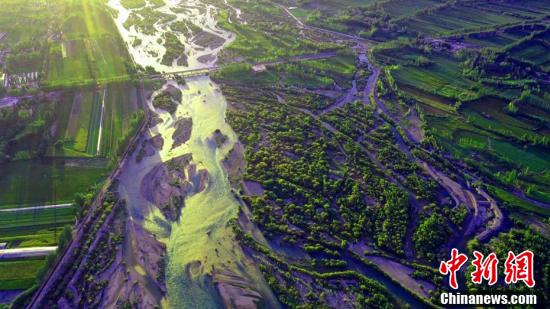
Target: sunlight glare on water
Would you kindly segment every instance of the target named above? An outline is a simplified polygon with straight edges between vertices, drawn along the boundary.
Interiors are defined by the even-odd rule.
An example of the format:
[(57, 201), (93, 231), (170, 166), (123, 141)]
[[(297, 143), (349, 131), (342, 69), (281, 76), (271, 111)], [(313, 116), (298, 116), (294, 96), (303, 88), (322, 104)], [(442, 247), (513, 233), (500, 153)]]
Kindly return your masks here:
[[(226, 172), (221, 163), (237, 141), (236, 135), (225, 120), (226, 102), (219, 88), (206, 76), (187, 78), (185, 85), (179, 85), (170, 80), (163, 87), (174, 86), (182, 90), (182, 100), (174, 115), (161, 111), (155, 111), (163, 121), (150, 130), (149, 136), (161, 135), (165, 142), (157, 155), (145, 158), (139, 163), (132, 159), (125, 167), (120, 178), (120, 194), (127, 200), (132, 220), (138, 220), (167, 244), (168, 263), (166, 277), (168, 296), (163, 302), (163, 306), (178, 308), (214, 308), (220, 306), (220, 300), (210, 277), (217, 269), (229, 270), (237, 274), (260, 276), (258, 271), (242, 262), (243, 252), (235, 242), (233, 232), (227, 223), (238, 215), (239, 204), (233, 196)], [(132, 11), (123, 7), (118, 0), (111, 0), (108, 5), (118, 12), (116, 22), (135, 62), (144, 67), (149, 66), (166, 73), (212, 66), (216, 59), (202, 64), (197, 58), (209, 54), (213, 56), (234, 39), (233, 34), (216, 27), (215, 8), (197, 1), (184, 1), (185, 9), (175, 14), (171, 9), (179, 7), (179, 1), (167, 1), (165, 6), (152, 9), (177, 17), (166, 24), (155, 23), (155, 35), (148, 35), (138, 32), (134, 26), (126, 30), (124, 23)], [(208, 170), (209, 182), (205, 190), (186, 199), (179, 222), (173, 222), (168, 233), (157, 222), (164, 220), (159, 210), (144, 199), (140, 191), (141, 180), (158, 164), (191, 152), (197, 168)], [(165, 32), (170, 31), (170, 22), (185, 20), (191, 21), (201, 28), (224, 38), (226, 43), (215, 49), (196, 47), (189, 38), (180, 37), (188, 53), (188, 66), (166, 66), (160, 63), (165, 49), (158, 40)], [(193, 124), (191, 137), (188, 142), (173, 149), (172, 135), (175, 130), (174, 122), (184, 117), (191, 117)], [(220, 148), (212, 136), (217, 129), (227, 138)], [(138, 37), (142, 43), (136, 46), (131, 43)], [(152, 103), (148, 102), (150, 108), (154, 110)]]

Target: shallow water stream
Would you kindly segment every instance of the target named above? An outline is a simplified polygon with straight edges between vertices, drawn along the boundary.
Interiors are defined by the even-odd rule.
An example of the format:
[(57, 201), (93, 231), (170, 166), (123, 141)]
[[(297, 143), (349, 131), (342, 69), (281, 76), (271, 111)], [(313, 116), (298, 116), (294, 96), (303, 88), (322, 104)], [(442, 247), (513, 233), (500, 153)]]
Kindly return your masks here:
[[(237, 141), (237, 137), (225, 120), (226, 102), (219, 88), (206, 76), (187, 78), (184, 86), (169, 80), (162, 88), (175, 87), (182, 91), (182, 99), (174, 114), (155, 109), (149, 100), (149, 108), (161, 118), (162, 122), (149, 130), (148, 138), (161, 134), (164, 141), (162, 148), (153, 156), (146, 157), (139, 163), (132, 158), (121, 173), (119, 189), (121, 196), (127, 200), (131, 219), (139, 222), (166, 244), (168, 265), (166, 270), (167, 296), (163, 306), (178, 308), (206, 308), (219, 307), (221, 300), (212, 280), (218, 280), (229, 273), (262, 285), (261, 275), (255, 266), (246, 260), (240, 247), (235, 241), (228, 222), (238, 215), (239, 204), (232, 194), (226, 171), (221, 163)], [(135, 62), (143, 67), (150, 66), (164, 73), (207, 67), (215, 64), (215, 55), (234, 38), (233, 34), (218, 28), (216, 24), (216, 8), (197, 1), (167, 1), (165, 6), (154, 8), (148, 3), (153, 10), (174, 16), (172, 20), (165, 23), (158, 22), (154, 25), (155, 35), (149, 35), (138, 32), (134, 26), (126, 30), (124, 23), (132, 11), (123, 7), (118, 0), (110, 0), (108, 5), (118, 12), (116, 23)], [(208, 183), (206, 189), (185, 199), (179, 222), (167, 222), (158, 209), (144, 198), (140, 190), (141, 181), (156, 165), (189, 153), (198, 169), (205, 169), (208, 173)], [(164, 53), (163, 34), (170, 31), (170, 24), (176, 21), (192, 22), (203, 29), (225, 39), (223, 46), (214, 49), (196, 46), (192, 39), (175, 32), (185, 46), (188, 59), (188, 66), (178, 65), (175, 60), (172, 66), (163, 65), (161, 61)], [(192, 117), (192, 133), (188, 142), (174, 148), (172, 136), (175, 130), (175, 124), (179, 119)], [(213, 134), (217, 129), (227, 138), (221, 147), (215, 141)], [(136, 38), (141, 39), (141, 44), (133, 44)], [(153, 95), (160, 93), (160, 88)]]

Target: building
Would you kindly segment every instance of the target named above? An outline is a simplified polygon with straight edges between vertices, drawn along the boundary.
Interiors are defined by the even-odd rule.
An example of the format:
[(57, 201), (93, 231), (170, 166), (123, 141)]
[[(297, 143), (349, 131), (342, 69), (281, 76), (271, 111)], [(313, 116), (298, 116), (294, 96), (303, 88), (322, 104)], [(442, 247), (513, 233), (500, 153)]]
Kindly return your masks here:
[(252, 68), (253, 72), (257, 73), (266, 71), (267, 68), (266, 67), (264, 64), (259, 64), (252, 66)]

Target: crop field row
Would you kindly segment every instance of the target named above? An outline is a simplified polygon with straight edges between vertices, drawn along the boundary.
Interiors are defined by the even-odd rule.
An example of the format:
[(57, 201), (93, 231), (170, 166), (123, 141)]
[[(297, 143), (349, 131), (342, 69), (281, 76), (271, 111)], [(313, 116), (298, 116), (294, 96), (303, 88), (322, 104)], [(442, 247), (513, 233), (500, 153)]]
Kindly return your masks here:
[(332, 58), (319, 60), (303, 61), (295, 63), (281, 64), (274, 67), (274, 69), (280, 77), (280, 84), (287, 86), (292, 86), (303, 87), (311, 89), (329, 87), (336, 83), (345, 88), (351, 88), (351, 81), (355, 72), (355, 54), (345, 54)]
[(9, 229), (21, 227), (22, 228), (37, 226), (57, 225), (60, 223), (71, 223), (74, 219), (74, 208), (51, 208), (49, 209), (38, 209), (26, 211), (3, 212), (0, 218), (0, 232), (4, 229)]
[[(57, 4), (56, 0), (47, 2), (39, 0), (19, 1), (21, 0), (2, 0), (2, 13), (0, 16), (0, 31), (10, 33), (2, 41), (9, 44), (31, 41), (39, 36), (51, 21), (52, 17), (56, 18), (50, 13), (56, 11), (52, 9)], [(51, 10), (46, 10), (47, 6)]]
[(62, 100), (57, 107), (56, 112), (58, 123), (55, 138), (57, 142), (49, 148), (48, 155), (54, 157), (111, 157), (116, 154), (121, 144), (137, 126), (137, 118), (140, 97), (136, 87), (128, 83), (113, 83), (100, 90), (83, 90), (67, 93), (67, 97)]
[(550, 45), (548, 41), (538, 40), (533, 40), (517, 46), (509, 50), (511, 57), (523, 61), (533, 63), (534, 65), (545, 66), (548, 68), (550, 65)]
[(504, 202), (509, 207), (520, 210), (526, 210), (531, 212), (540, 214), (544, 216), (550, 216), (550, 211), (547, 209), (543, 209), (525, 201), (525, 200), (521, 199), (510, 193), (504, 190), (494, 186), (488, 186), (487, 188), (489, 193), (493, 196)]
[(463, 109), (463, 115), (467, 118), (469, 122), (478, 127), (489, 128), (504, 135), (520, 137), (527, 135), (537, 136), (536, 129), (540, 126), (539, 122), (534, 120), (534, 116), (538, 115), (543, 117), (549, 115), (543, 110), (535, 107), (527, 108), (523, 108), (521, 114), (512, 115), (505, 112), (507, 103), (504, 100), (492, 97), (487, 97), (470, 103)]
[(525, 148), (505, 140), (493, 134), (477, 129), (473, 129), (459, 120), (447, 117), (443, 118), (439, 117), (428, 117), (428, 122), (437, 136), (448, 143), (448, 145), (455, 145), (449, 150), (454, 150), (458, 156), (467, 156), (468, 153), (461, 152), (456, 146), (459, 146), (465, 150), (488, 151), (494, 152), (503, 160), (513, 164), (519, 164), (519, 167), (528, 168), (533, 171), (541, 172), (548, 168), (548, 161), (545, 152), (534, 147)]
[[(43, 86), (52, 87), (93, 84), (95, 82), (102, 82), (120, 79), (129, 79), (125, 64), (127, 60), (119, 55), (123, 48), (117, 45), (114, 38), (110, 37), (106, 38), (75, 40), (51, 45), (48, 57), (48, 62), (47, 79), (43, 82)], [(71, 46), (72, 52), (67, 51), (67, 46)]]
[(391, 0), (382, 3), (381, 5), (385, 13), (387, 13), (393, 18), (401, 18), (410, 15), (414, 14), (415, 12), (423, 10), (440, 4), (440, 2), (435, 0)]
[(430, 107), (429, 114), (439, 115), (443, 115), (449, 113), (453, 113), (454, 109), (453, 107), (454, 103), (452, 100), (424, 91), (418, 89), (414, 87), (404, 84), (398, 83), (398, 88), (405, 93), (413, 98), (420, 103)]
[(234, 81), (246, 81), (251, 84), (267, 86), (277, 84), (288, 87), (293, 86), (315, 89), (331, 87), (336, 83), (344, 88), (351, 88), (351, 83), (355, 70), (355, 64), (356, 58), (354, 54), (342, 54), (332, 58), (317, 60), (307, 60), (291, 63), (282, 63), (268, 66), (266, 71), (262, 72), (252, 73), (251, 66), (244, 64), (237, 64), (229, 65), (215, 75), (221, 78)]
[(320, 11), (326, 14), (333, 14), (337, 12), (342, 7), (347, 7), (352, 8), (357, 7), (361, 7), (373, 4), (377, 1), (373, 0), (343, 0), (337, 1), (323, 0), (318, 1), (302, 1), (303, 3), (302, 8), (313, 11), (316, 10)]
[(68, 225), (73, 225), (75, 221), (75, 208), (61, 208), (57, 209), (41, 209), (26, 211), (22, 211), (3, 213), (0, 218), (0, 242), (6, 242), (9, 248), (19, 248), (41, 246), (51, 246), (57, 244), (57, 238), (63, 226)]
[(532, 0), (524, 0), (520, 2), (512, 1), (492, 2), (488, 1), (477, 4), (477, 8), (478, 7), (485, 10), (496, 12), (500, 12), (505, 11), (511, 14), (515, 14), (525, 16), (536, 17), (540, 17), (550, 13), (550, 9), (547, 4), (545, 5), (544, 1)]
[(21, 228), (2, 230), (0, 237), (0, 242), (8, 243), (11, 248), (17, 247), (18, 248), (38, 247), (45, 246), (55, 246), (58, 240), (57, 238), (60, 234), (62, 230), (62, 226), (65, 224), (71, 224), (74, 220), (74, 215), (71, 220), (62, 221), (58, 221), (58, 224), (54, 227), (49, 227), (33, 226), (25, 228), (21, 227)]
[(104, 168), (93, 167), (89, 166), (75, 166), (65, 165), (62, 161), (56, 160), (45, 161), (31, 160), (26, 161), (18, 161), (7, 163), (0, 165), (0, 170), (2, 177), (0, 177), (0, 208), (10, 208), (34, 205), (55, 204), (69, 202), (73, 202), (75, 192), (82, 192), (86, 190), (91, 186), (99, 181), (105, 172)]
[(45, 258), (39, 259), (32, 259), (16, 260), (0, 261), (0, 290), (14, 290), (30, 288), (36, 281), (36, 274), (45, 263)]
[(50, 155), (56, 157), (94, 157), (96, 154), (101, 116), (101, 112), (103, 96), (103, 91), (80, 91), (68, 96), (58, 107), (59, 123), (57, 137), (62, 141), (52, 146), (50, 151)]
[(508, 45), (512, 45), (516, 42), (528, 36), (534, 32), (544, 31), (547, 27), (544, 23), (535, 22), (535, 23), (522, 25), (518, 25), (496, 30), (470, 33), (464, 36), (464, 41), (470, 44), (481, 47), (504, 48)]
[(101, 121), (103, 105), (103, 101), (105, 96), (105, 89), (103, 92), (99, 91), (94, 92), (94, 99), (92, 104), (92, 108), (88, 131), (88, 135), (86, 147), (86, 153), (91, 156), (95, 156), (97, 154), (97, 150), (99, 141), (99, 132), (102, 125)]
[(432, 57), (434, 63), (427, 67), (402, 66), (393, 72), (394, 77), (398, 83), (409, 85), (429, 93), (432, 93), (448, 99), (467, 101), (472, 100), (477, 98), (477, 94), (470, 89), (474, 83), (460, 75), (459, 63), (450, 57), (442, 55), (437, 55)]
[(542, 31), (547, 26), (537, 23), (526, 25), (514, 26), (503, 29), (499, 29), (498, 31), (491, 31), (472, 33), (465, 35), (464, 41), (481, 47), (486, 47), (501, 48), (513, 43), (529, 35), (534, 31)]
[(115, 155), (128, 136), (136, 129), (136, 116), (138, 112), (140, 104), (140, 97), (136, 87), (127, 83), (115, 83), (108, 86), (105, 93), (105, 106), (103, 122), (103, 126), (100, 149), (99, 155), (105, 157), (111, 157)]
[(128, 54), (121, 40), (118, 36), (118, 32), (108, 12), (103, 8), (89, 0), (80, 0), (73, 4), (74, 8), (63, 25), (64, 32), (60, 42), (56, 41), (50, 42), (46, 70), (47, 78), (41, 83), (47, 87), (76, 86), (119, 80), (129, 80), (129, 74), (126, 68), (130, 61)]
[(476, 4), (465, 5), (465, 4), (448, 5), (434, 12), (422, 12), (411, 18), (402, 21), (402, 25), (407, 27), (408, 30), (434, 36), (458, 32), (461, 29), (472, 29), (490, 27), (497, 25), (517, 23), (529, 20), (538, 17), (542, 17), (539, 12), (536, 16), (526, 15), (519, 15), (503, 14), (496, 10), (482, 9)]

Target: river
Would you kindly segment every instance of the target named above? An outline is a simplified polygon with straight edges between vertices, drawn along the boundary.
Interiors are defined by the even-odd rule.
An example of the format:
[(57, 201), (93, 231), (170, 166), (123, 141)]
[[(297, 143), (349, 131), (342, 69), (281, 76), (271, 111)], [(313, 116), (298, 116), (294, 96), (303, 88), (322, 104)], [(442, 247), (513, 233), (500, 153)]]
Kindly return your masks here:
[[(162, 307), (185, 308), (213, 308), (220, 307), (222, 300), (214, 285), (228, 275), (243, 278), (258, 285), (258, 289), (270, 292), (256, 266), (245, 257), (240, 246), (236, 243), (233, 232), (228, 223), (238, 216), (239, 204), (232, 194), (226, 171), (221, 163), (237, 141), (237, 136), (225, 120), (226, 101), (218, 86), (206, 75), (187, 79), (184, 85), (170, 80), (154, 93), (153, 98), (166, 87), (179, 88), (182, 93), (182, 99), (174, 114), (155, 109), (149, 99), (148, 106), (163, 121), (149, 130), (147, 139), (160, 134), (164, 141), (162, 148), (153, 156), (146, 157), (141, 161), (129, 160), (120, 175), (119, 193), (127, 202), (131, 220), (138, 221), (165, 243), (167, 248), (167, 263), (166, 273), (167, 295)], [(202, 68), (215, 64), (216, 54), (234, 39), (234, 35), (216, 26), (216, 8), (200, 1), (166, 1), (165, 6), (155, 7), (148, 1), (147, 6), (155, 11), (171, 15), (172, 19), (164, 24), (161, 18), (153, 25), (155, 34), (143, 34), (133, 26), (126, 30), (124, 23), (132, 11), (123, 7), (118, 0), (109, 0), (108, 5), (118, 13), (115, 22), (135, 62), (143, 67), (150, 66), (163, 73)], [(147, 174), (160, 163), (179, 157), (185, 154), (191, 154), (198, 169), (205, 169), (208, 173), (208, 183), (206, 189), (185, 199), (185, 205), (177, 222), (168, 222), (156, 207), (148, 202), (141, 194), (140, 185)], [(225, 39), (222, 46), (204, 48), (193, 44), (193, 39), (171, 31), (170, 25), (177, 21), (192, 22), (203, 30)], [(165, 32), (175, 33), (185, 46), (188, 60), (186, 65), (179, 65), (175, 60), (170, 67), (161, 63), (165, 50), (162, 39)], [(192, 117), (192, 131), (190, 139), (184, 144), (174, 147), (172, 138), (177, 120)], [(217, 129), (225, 138), (225, 142), (220, 147), (212, 135)], [(136, 37), (140, 40), (141, 44), (135, 44)]]

